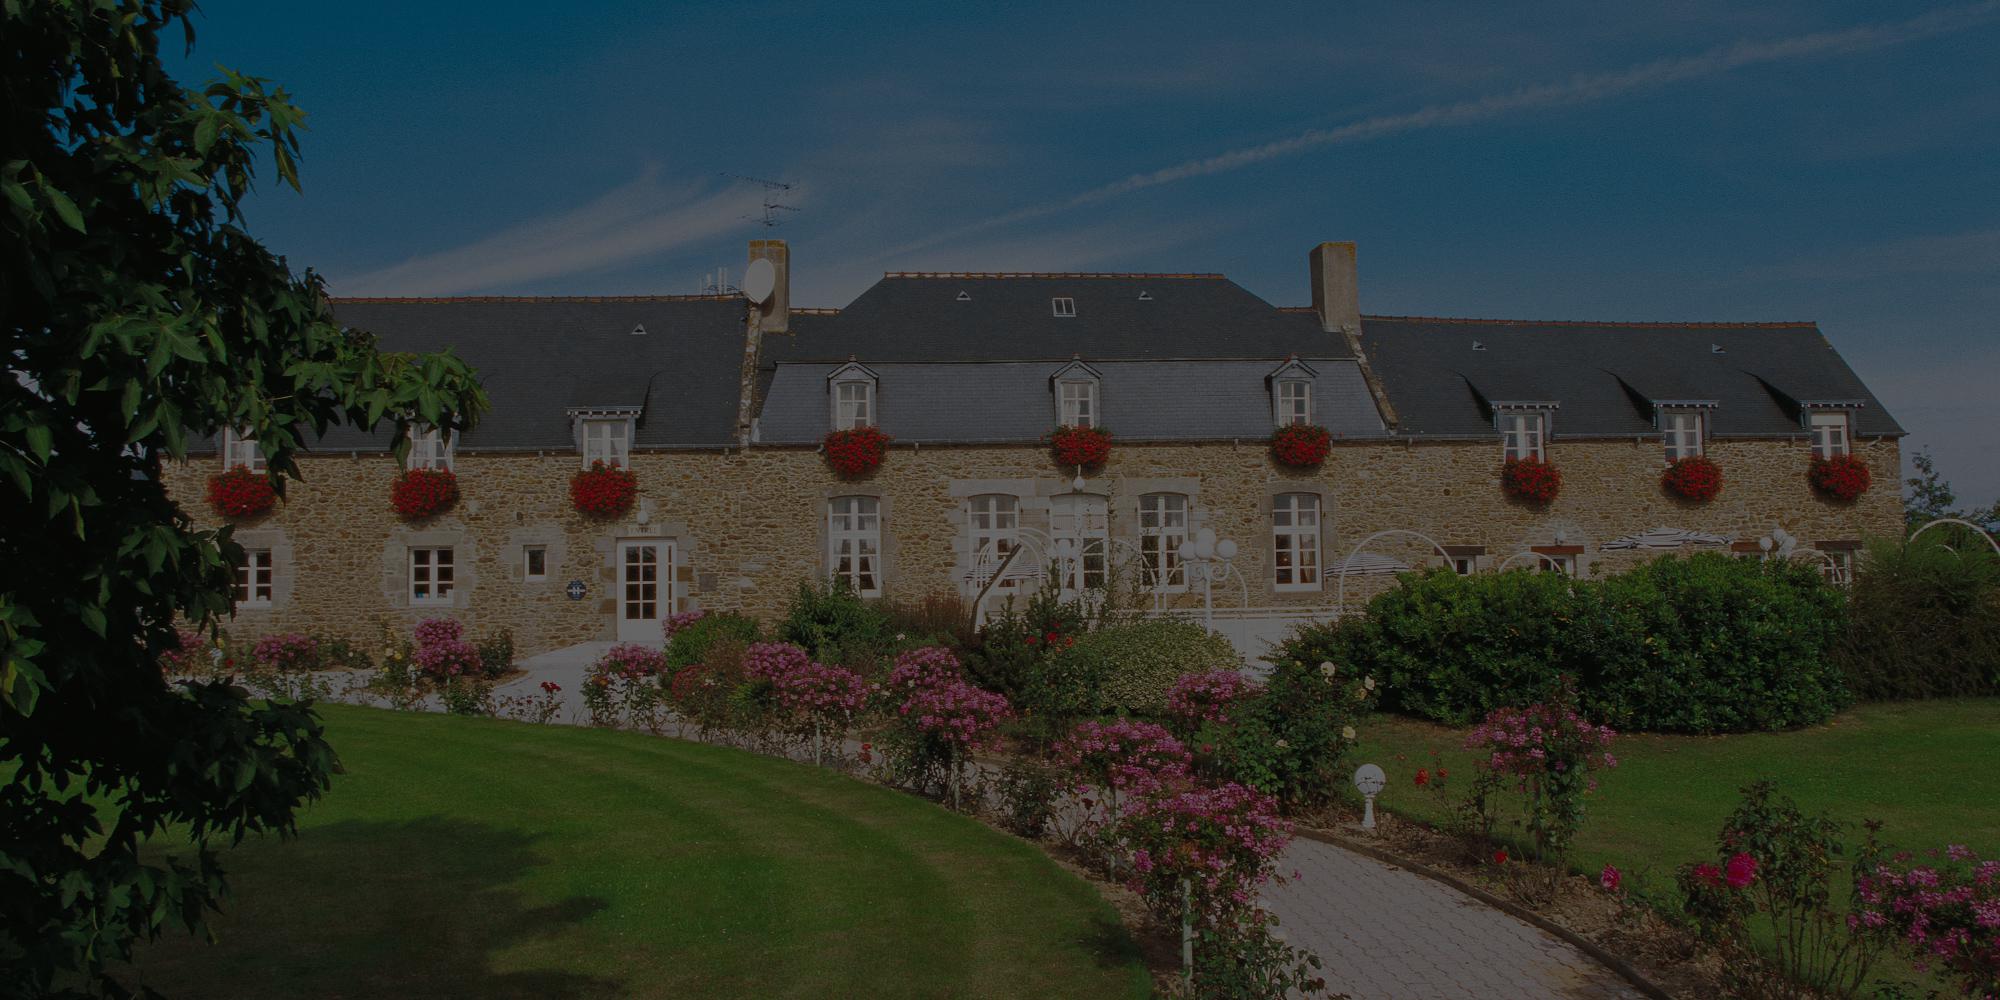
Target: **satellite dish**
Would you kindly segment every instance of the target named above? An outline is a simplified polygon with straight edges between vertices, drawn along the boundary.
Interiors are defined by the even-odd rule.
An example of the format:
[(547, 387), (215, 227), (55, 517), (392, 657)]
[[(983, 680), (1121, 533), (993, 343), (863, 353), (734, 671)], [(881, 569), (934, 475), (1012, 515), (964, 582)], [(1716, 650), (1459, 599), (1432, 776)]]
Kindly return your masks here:
[(776, 269), (769, 259), (760, 258), (750, 262), (745, 274), (742, 289), (751, 302), (761, 305), (770, 299), (776, 287)]

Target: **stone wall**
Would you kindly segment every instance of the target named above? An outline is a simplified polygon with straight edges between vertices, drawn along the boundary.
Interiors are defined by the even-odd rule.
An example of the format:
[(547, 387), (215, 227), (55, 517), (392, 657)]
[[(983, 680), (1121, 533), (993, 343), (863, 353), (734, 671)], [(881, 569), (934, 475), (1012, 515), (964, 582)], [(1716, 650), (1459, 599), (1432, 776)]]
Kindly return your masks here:
[[(575, 454), (466, 453), (455, 459), (462, 499), (454, 509), (420, 525), (398, 521), (387, 500), (396, 467), (387, 455), (309, 456), (278, 509), (237, 529), (240, 541), (273, 550), (275, 593), (271, 608), (240, 608), (231, 629), (240, 636), (304, 629), (373, 642), (379, 621), (404, 632), (419, 619), (442, 614), (461, 619), (475, 637), (509, 627), (522, 655), (615, 635), (618, 540), (655, 538), (675, 546), (674, 606), (746, 611), (766, 618), (781, 614), (798, 580), (823, 574), (827, 499), (866, 494), (882, 501), (885, 597), (904, 601), (966, 586), (970, 569), (965, 500), (982, 492), (1021, 495), (1021, 526), (1046, 531), (1050, 497), (1070, 491), (1074, 470), (1056, 470), (1042, 447), (893, 447), (882, 469), (857, 481), (841, 481), (808, 449), (753, 448), (746, 452), (654, 452), (632, 457), (643, 497), (631, 515), (615, 523), (587, 518), (571, 509), (566, 486), (579, 464)], [(1900, 530), (1899, 448), (1890, 438), (1856, 442), (1874, 472), (1875, 486), (1853, 505), (1827, 501), (1808, 489), (1804, 441), (1712, 440), (1708, 452), (1725, 470), (1724, 492), (1707, 505), (1678, 501), (1660, 489), (1661, 447), (1657, 441), (1554, 441), (1548, 458), (1564, 472), (1563, 494), (1545, 509), (1508, 499), (1499, 488), (1499, 442), (1341, 444), (1321, 471), (1297, 472), (1274, 465), (1264, 444), (1114, 445), (1112, 461), (1086, 481), (1086, 491), (1106, 496), (1115, 555), (1122, 559), (1135, 548), (1138, 497), (1160, 491), (1188, 494), (1192, 523), (1239, 542), (1236, 577), (1216, 589), (1216, 606), (1331, 608), (1337, 596), (1331, 574), (1315, 592), (1279, 592), (1272, 587), (1270, 505), (1279, 493), (1308, 492), (1322, 497), (1321, 563), (1335, 567), (1361, 539), (1392, 528), (1420, 532), (1445, 545), (1484, 547), (1480, 568), (1491, 568), (1535, 546), (1576, 545), (1584, 573), (1606, 573), (1643, 556), (1599, 550), (1607, 541), (1661, 526), (1751, 540), (1782, 526), (1806, 545), (1892, 534)], [(407, 595), (408, 549), (418, 545), (454, 547), (458, 584), (448, 603), (413, 607)], [(199, 497), (218, 460), (208, 456), (170, 471), (170, 487), (199, 520), (209, 516)], [(1369, 550), (1414, 566), (1432, 561), (1428, 543), (1394, 535)], [(522, 549), (546, 546), (547, 580), (525, 581)], [(1349, 604), (1390, 584), (1390, 577), (1350, 579)], [(581, 601), (564, 593), (572, 579), (586, 587)], [(1180, 594), (1169, 604), (1198, 607), (1196, 595)]]

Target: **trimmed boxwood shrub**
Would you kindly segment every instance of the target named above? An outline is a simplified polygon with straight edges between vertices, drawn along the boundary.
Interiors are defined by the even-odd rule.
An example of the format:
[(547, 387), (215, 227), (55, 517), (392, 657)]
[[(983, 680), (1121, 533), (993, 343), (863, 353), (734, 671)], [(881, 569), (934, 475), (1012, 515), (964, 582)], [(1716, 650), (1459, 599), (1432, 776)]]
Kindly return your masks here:
[(1662, 557), (1606, 580), (1581, 581), (1554, 574), (1515, 572), (1460, 577), (1445, 569), (1404, 576), (1401, 586), (1372, 600), (1365, 614), (1337, 624), (1304, 627), (1280, 648), (1281, 657), (1314, 649), (1383, 681), (1383, 707), (1457, 726), (1469, 725), (1498, 707), (1525, 705), (1545, 697), (1564, 676), (1574, 678), (1585, 716), (1618, 728), (1703, 733), (1780, 729), (1821, 722), (1852, 700), (1843, 674), (1830, 655), (1844, 624), (1844, 601), (1811, 564), (1737, 560), (1716, 554)]
[(1927, 535), (1910, 546), (1891, 541), (1872, 544), (1858, 566), (1851, 595), (1850, 619), (1834, 655), (1858, 697), (1874, 700), (2000, 695), (2000, 561), (1981, 540), (1963, 539), (1949, 549)]
[(1117, 710), (1148, 715), (1164, 715), (1171, 686), (1183, 675), (1221, 669), (1241, 669), (1242, 659), (1229, 641), (1191, 622), (1158, 618), (1109, 624), (1077, 637), (1075, 642), (1050, 659), (1049, 670), (1066, 684), (1080, 687), (1072, 702), (1086, 713)]

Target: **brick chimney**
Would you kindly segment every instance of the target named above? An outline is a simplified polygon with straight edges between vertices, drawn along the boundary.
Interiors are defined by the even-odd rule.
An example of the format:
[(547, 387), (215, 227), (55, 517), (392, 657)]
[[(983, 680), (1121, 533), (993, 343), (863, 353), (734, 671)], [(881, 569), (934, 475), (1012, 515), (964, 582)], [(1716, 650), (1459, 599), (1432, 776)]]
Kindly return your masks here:
[(774, 288), (764, 303), (748, 303), (745, 334), (745, 350), (739, 376), (739, 406), (736, 424), (736, 436), (739, 447), (746, 447), (751, 443), (758, 403), (756, 395), (760, 372), (762, 338), (767, 333), (789, 333), (789, 257), (787, 244), (781, 239), (750, 240), (748, 257), (751, 263), (760, 259), (769, 261), (775, 270)]
[(1344, 333), (1351, 337), (1358, 336), (1360, 329), (1356, 259), (1356, 244), (1351, 241), (1338, 242), (1323, 242), (1311, 250), (1309, 257), (1313, 308), (1319, 317), (1324, 331)]

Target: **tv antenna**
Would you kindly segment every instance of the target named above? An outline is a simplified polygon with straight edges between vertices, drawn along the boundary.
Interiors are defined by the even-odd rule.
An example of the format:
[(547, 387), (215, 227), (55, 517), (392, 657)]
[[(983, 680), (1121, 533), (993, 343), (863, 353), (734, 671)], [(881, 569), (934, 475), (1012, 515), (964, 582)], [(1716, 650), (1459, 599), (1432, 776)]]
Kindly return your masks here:
[(776, 227), (784, 221), (780, 212), (799, 212), (800, 208), (777, 201), (782, 192), (788, 192), (794, 187), (793, 183), (776, 181), (732, 173), (723, 173), (725, 177), (761, 186), (765, 192), (762, 201), (762, 211), (760, 216), (742, 216), (746, 220), (760, 223), (767, 228)]

